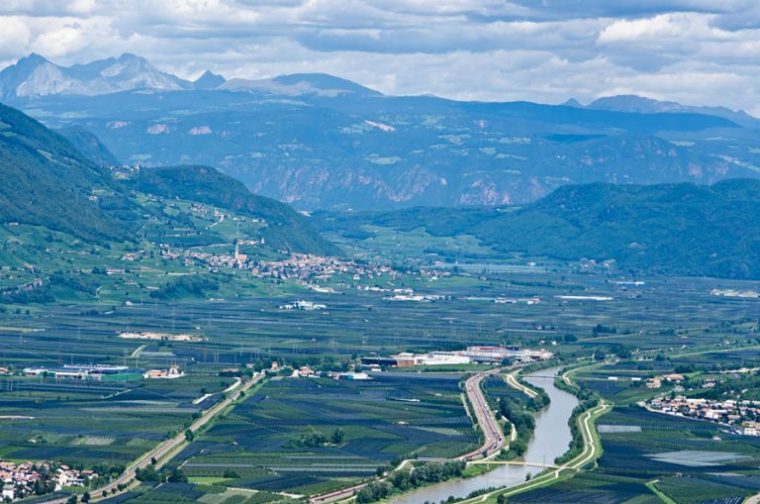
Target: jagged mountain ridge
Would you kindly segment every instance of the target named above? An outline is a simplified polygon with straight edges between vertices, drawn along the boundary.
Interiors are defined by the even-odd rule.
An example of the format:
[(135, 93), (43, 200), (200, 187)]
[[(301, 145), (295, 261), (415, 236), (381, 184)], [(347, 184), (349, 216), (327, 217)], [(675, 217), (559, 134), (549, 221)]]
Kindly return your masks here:
[(145, 59), (132, 54), (126, 53), (117, 58), (109, 58), (85, 64), (78, 64), (67, 67), (57, 65), (37, 54), (32, 54), (0, 72), (0, 97), (6, 99), (64, 94), (79, 95), (98, 95), (138, 89), (150, 89), (166, 91), (189, 89), (193, 87), (191, 83), (175, 76), (158, 70)]
[[(121, 162), (144, 166), (211, 165), (245, 183), (251, 191), (307, 209), (389, 209), (421, 205), (442, 206), (521, 204), (535, 200), (566, 184), (596, 182), (645, 184), (677, 182), (712, 183), (728, 177), (760, 177), (759, 123), (753, 119), (723, 117), (725, 110), (683, 108), (639, 111), (611, 110), (569, 102), (562, 106), (521, 102), (493, 103), (452, 101), (432, 96), (388, 96), (337, 77), (321, 74), (296, 74), (255, 81), (232, 79), (212, 88), (157, 92), (138, 90), (92, 96), (57, 94), (13, 98), (13, 102), (52, 127), (80, 126), (94, 133)], [(197, 84), (212, 87), (215, 78), (209, 74)]]
[(322, 73), (281, 75), (273, 78), (253, 80), (238, 78), (227, 81), (223, 76), (207, 70), (193, 82), (159, 70), (144, 58), (128, 53), (119, 56), (66, 67), (55, 64), (38, 54), (33, 53), (0, 72), (0, 98), (7, 100), (41, 97), (55, 95), (77, 95), (92, 96), (136, 90), (168, 91), (217, 89), (231, 91), (265, 92), (293, 96), (312, 94), (323, 96), (337, 96), (347, 93), (358, 93), (368, 95), (380, 95), (380, 93), (345, 79)]

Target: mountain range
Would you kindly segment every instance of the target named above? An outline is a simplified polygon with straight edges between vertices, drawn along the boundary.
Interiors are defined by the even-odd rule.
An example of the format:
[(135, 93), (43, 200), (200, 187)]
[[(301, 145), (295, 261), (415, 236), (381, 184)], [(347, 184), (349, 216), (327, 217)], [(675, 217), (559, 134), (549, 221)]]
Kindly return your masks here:
[[(208, 166), (191, 165), (164, 167), (106, 167), (114, 155), (91, 134), (73, 127), (64, 131), (72, 142), (14, 108), (0, 105), (0, 165), (4, 175), (0, 184), (0, 232), (16, 236), (13, 226), (26, 225), (74, 237), (71, 251), (84, 250), (76, 240), (109, 248), (127, 244), (133, 250), (149, 245), (230, 247), (234, 226), (222, 237), (211, 226), (194, 224), (193, 212), (210, 207), (238, 216), (254, 217), (256, 236), (243, 236), (262, 244), (256, 253), (267, 255), (283, 250), (333, 256), (342, 253), (318, 231), (341, 234), (349, 240), (372, 240), (376, 227), (407, 231), (421, 229), (434, 236), (453, 238), (471, 236), (498, 253), (529, 258), (550, 258), (569, 262), (587, 259), (614, 265), (615, 271), (760, 279), (760, 180), (744, 179), (723, 180), (710, 186), (687, 183), (646, 185), (597, 183), (564, 185), (539, 200), (520, 206), (421, 208), (368, 212), (318, 212), (308, 219), (285, 204), (251, 193), (242, 183)], [(46, 240), (57, 240), (49, 235), (30, 242), (7, 242), (0, 246), (0, 253), (18, 262), (20, 246), (36, 269), (45, 265), (39, 254), (47, 253)]]
[(565, 184), (604, 183), (647, 184), (686, 182), (709, 184), (731, 177), (755, 178), (760, 175), (759, 121), (744, 113), (716, 107), (692, 107), (629, 96), (603, 98), (584, 106), (575, 100), (559, 106), (524, 102), (459, 102), (431, 96), (389, 96), (344, 79), (324, 74), (295, 74), (259, 80), (228, 79), (208, 72), (192, 83), (160, 71), (141, 58), (131, 55), (63, 68), (33, 55), (0, 72), (1, 97), (51, 127), (92, 133), (123, 164), (144, 166), (208, 165), (243, 182), (253, 192), (295, 205), (299, 209), (370, 210), (412, 207), (523, 204), (539, 199)]
[[(73, 142), (13, 108), (0, 105), (0, 165), (3, 175), (0, 185), (0, 225), (26, 224), (69, 234), (87, 242), (100, 243), (131, 241), (137, 242), (150, 238), (142, 231), (146, 224), (165, 226), (163, 234), (171, 234), (175, 225), (188, 226), (186, 218), (145, 203), (160, 198), (170, 203), (178, 199), (208, 205), (240, 215), (254, 217), (263, 224), (260, 234), (269, 249), (322, 254), (338, 254), (338, 250), (313, 229), (307, 219), (285, 204), (249, 192), (243, 184), (210, 167), (184, 166), (115, 171), (104, 166), (114, 157), (94, 136), (73, 128), (64, 132)], [(85, 145), (85, 152), (95, 156), (95, 162), (78, 150), (75, 144)]]
[(434, 208), (417, 208), (383, 212), (343, 213), (315, 213), (315, 223), (326, 232), (338, 233), (351, 241), (375, 239), (378, 227), (399, 231), (423, 230), (433, 236), (454, 238), (472, 236), (501, 254), (532, 260), (549, 259), (574, 262), (589, 260), (608, 265), (615, 273), (705, 276), (760, 280), (760, 181), (751, 179), (734, 179), (719, 182), (711, 186), (700, 186), (689, 183), (648, 185), (613, 185), (600, 183), (563, 186), (544, 198), (522, 207)]
[(48, 96), (96, 96), (128, 91), (174, 91), (189, 90), (256, 91), (295, 96), (305, 94), (313, 94), (325, 96), (338, 96), (345, 93), (354, 92), (381, 95), (376, 92), (352, 82), (325, 74), (299, 74), (280, 76), (270, 79), (251, 80), (238, 78), (227, 81), (223, 76), (207, 71), (194, 81), (189, 81), (159, 70), (144, 58), (128, 53), (119, 56), (66, 67), (55, 64), (38, 54), (33, 53), (0, 71), (0, 99), (7, 100), (30, 99)]

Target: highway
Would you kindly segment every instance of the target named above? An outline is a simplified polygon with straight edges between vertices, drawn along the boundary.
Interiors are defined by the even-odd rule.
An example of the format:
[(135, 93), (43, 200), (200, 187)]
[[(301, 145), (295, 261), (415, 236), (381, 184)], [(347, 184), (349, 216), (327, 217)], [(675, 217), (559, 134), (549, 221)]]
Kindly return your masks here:
[(350, 498), (357, 492), (369, 484), (367, 483), (363, 483), (344, 488), (325, 494), (313, 497), (309, 499), (309, 504), (325, 504), (344, 500)]
[(483, 443), (479, 448), (461, 456), (457, 459), (469, 461), (480, 458), (485, 458), (499, 451), (504, 443), (504, 436), (500, 427), (493, 413), (490, 408), (481, 388), (481, 383), (486, 377), (499, 373), (500, 369), (495, 369), (485, 372), (477, 373), (468, 379), (465, 383), (465, 391), (472, 407), (478, 424), (483, 435)]
[[(151, 460), (155, 458), (158, 462), (157, 467), (160, 467), (170, 459), (172, 454), (187, 444), (184, 431), (173, 437), (162, 442), (152, 449), (144, 454), (129, 466), (118, 478), (103, 486), (89, 491), (93, 501), (101, 499), (104, 490), (110, 496), (120, 493), (119, 486), (125, 487), (134, 481), (137, 469), (144, 469), (151, 465)], [(233, 404), (239, 394), (247, 391), (265, 376), (261, 374), (245, 382), (235, 391), (223, 400), (201, 414), (199, 418), (189, 426), (189, 430), (195, 433), (207, 424), (228, 407)], [(39, 502), (46, 504), (65, 504), (69, 497), (62, 497)], [(117, 492), (112, 494), (113, 489)]]

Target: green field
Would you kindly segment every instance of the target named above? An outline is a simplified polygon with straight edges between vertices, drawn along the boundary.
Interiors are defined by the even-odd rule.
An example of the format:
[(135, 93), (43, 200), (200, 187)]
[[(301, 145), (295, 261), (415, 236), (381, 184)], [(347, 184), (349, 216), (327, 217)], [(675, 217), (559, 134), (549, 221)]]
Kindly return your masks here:
[[(190, 477), (229, 477), (223, 484), (228, 486), (306, 494), (319, 493), (340, 485), (373, 476), (378, 468), (406, 458), (449, 458), (473, 449), (479, 443), (460, 398), (459, 377), (455, 375), (410, 375), (402, 373), (376, 375), (372, 380), (356, 381), (325, 379), (281, 379), (270, 381), (231, 413), (217, 423), (175, 460)], [(345, 434), (338, 442), (330, 438), (337, 428)], [(321, 433), (327, 441), (317, 443), (310, 437), (315, 433)]]
[[(569, 362), (581, 357), (611, 358), (617, 361), (578, 371), (577, 382), (624, 407), (651, 394), (642, 381), (685, 365), (696, 372), (715, 372), (719, 366), (751, 365), (758, 362), (757, 331), (753, 300), (712, 296), (711, 288), (746, 288), (747, 282), (706, 279), (647, 278), (644, 287), (622, 287), (606, 276), (575, 272), (482, 272), (432, 276), (410, 271), (396, 277), (382, 279), (379, 288), (413, 288), (416, 293), (441, 295), (435, 302), (388, 301), (388, 292), (359, 289), (372, 283), (339, 276), (320, 282), (336, 292), (327, 294), (279, 283), (275, 296), (262, 296), (260, 287), (214, 301), (188, 299), (169, 303), (153, 299), (123, 304), (81, 300), (74, 304), (8, 305), (0, 315), (0, 365), (19, 371), (27, 366), (55, 366), (72, 363), (110, 363), (145, 369), (179, 365), (187, 374), (183, 379), (161, 382), (87, 383), (13, 376), (0, 378), (0, 416), (17, 415), (35, 417), (27, 420), (2, 420), (0, 455), (9, 459), (60, 460), (89, 466), (101, 463), (126, 464), (174, 431), (181, 430), (201, 408), (208, 408), (232, 379), (218, 376), (225, 369), (268, 365), (272, 360), (296, 366), (307, 364), (317, 369), (347, 369), (362, 355), (464, 348), (471, 344), (508, 344), (545, 347)], [(370, 476), (398, 456), (447, 457), (471, 449), (476, 438), (459, 402), (459, 377), (437, 385), (418, 385), (423, 378), (415, 371), (402, 373), (405, 388), (421, 403), (388, 400), (389, 386), (380, 380), (363, 383), (286, 379), (270, 382), (198, 438), (176, 462), (193, 478), (200, 486), (243, 487), (273, 491), (288, 489), (304, 494), (320, 493)], [(640, 477), (605, 468), (604, 456), (597, 474), (612, 477), (605, 487), (636, 486), (658, 477), (660, 491), (680, 495), (675, 475), (689, 473), (676, 466)], [(329, 436), (338, 426), (346, 431), (346, 447), (326, 446), (300, 453), (292, 443), (313, 428)], [(200, 342), (136, 341), (117, 338), (122, 330), (197, 334), (206, 338)], [(327, 305), (322, 311), (282, 311), (279, 306), (301, 298)], [(611, 453), (636, 445), (633, 433), (617, 441), (603, 433), (604, 448)], [(230, 459), (214, 452), (235, 453), (236, 476), (210, 464), (229, 464)], [(496, 298), (521, 299), (539, 297), (539, 304), (495, 303)], [(205, 393), (214, 394), (206, 404), (192, 404)], [(559, 296), (600, 296), (602, 301)], [(583, 487), (585, 479), (561, 484)], [(359, 438), (376, 441), (361, 447)], [(454, 428), (443, 422), (457, 418)], [(136, 433), (133, 425), (147, 426)]]

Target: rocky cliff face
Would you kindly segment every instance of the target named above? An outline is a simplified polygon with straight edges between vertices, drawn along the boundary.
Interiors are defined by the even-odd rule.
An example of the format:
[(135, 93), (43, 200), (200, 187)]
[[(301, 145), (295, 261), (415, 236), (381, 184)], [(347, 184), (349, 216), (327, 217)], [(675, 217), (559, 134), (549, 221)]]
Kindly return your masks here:
[(97, 95), (137, 89), (170, 90), (190, 89), (191, 84), (172, 75), (160, 71), (143, 58), (130, 54), (125, 54), (117, 58), (111, 58), (82, 65), (63, 67), (55, 64), (36, 54), (32, 54), (0, 72), (0, 88), (3, 99), (30, 98), (54, 95)]
[[(124, 163), (148, 166), (196, 164), (211, 165), (244, 182), (252, 191), (308, 209), (386, 209), (424, 205), (442, 206), (519, 204), (532, 201), (565, 184), (595, 182), (650, 184), (687, 181), (706, 185), (727, 177), (757, 177), (760, 172), (759, 121), (739, 112), (689, 107), (628, 97), (609, 99), (585, 107), (574, 101), (560, 107), (530, 103), (467, 103), (428, 97), (389, 97), (346, 80), (322, 74), (298, 74), (257, 81), (230, 80), (213, 87), (221, 79), (209, 74), (194, 84), (157, 71), (141, 58), (129, 56), (61, 69), (38, 57), (29, 58), (0, 73), (3, 92), (13, 89), (15, 103), (53, 127), (80, 126), (92, 132)], [(130, 91), (114, 94), (98, 94), (95, 87), (108, 85), (110, 89), (151, 88), (161, 92)], [(86, 91), (73, 92), (86, 83)]]

